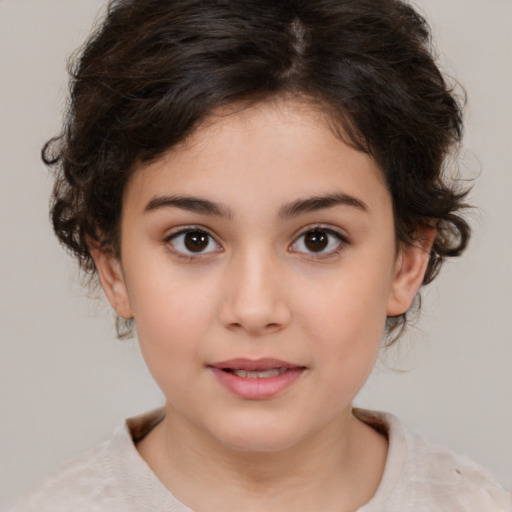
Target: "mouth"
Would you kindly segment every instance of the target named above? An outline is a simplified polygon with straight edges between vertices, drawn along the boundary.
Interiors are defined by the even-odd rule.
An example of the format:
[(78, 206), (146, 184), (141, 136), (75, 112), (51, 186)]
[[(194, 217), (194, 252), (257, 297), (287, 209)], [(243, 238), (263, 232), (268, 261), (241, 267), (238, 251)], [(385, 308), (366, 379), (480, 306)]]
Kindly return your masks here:
[(280, 393), (293, 384), (305, 371), (307, 367), (275, 359), (266, 358), (257, 360), (243, 359), (236, 359), (215, 363), (208, 366), (223, 386), (233, 393), (243, 398), (250, 399), (260, 399), (272, 397)]
[(273, 377), (281, 375), (289, 369), (281, 367), (267, 370), (249, 370), (239, 369), (221, 368), (221, 370), (232, 374), (242, 378), (255, 379), (259, 379)]

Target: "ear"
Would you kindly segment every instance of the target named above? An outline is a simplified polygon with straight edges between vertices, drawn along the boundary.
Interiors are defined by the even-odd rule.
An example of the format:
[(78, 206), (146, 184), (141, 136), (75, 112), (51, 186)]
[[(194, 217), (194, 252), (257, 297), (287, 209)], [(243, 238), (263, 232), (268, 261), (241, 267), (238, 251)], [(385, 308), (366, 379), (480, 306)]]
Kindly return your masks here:
[(404, 244), (400, 248), (395, 267), (393, 280), (387, 310), (387, 316), (398, 316), (406, 312), (411, 305), (413, 300), (423, 281), (429, 260), (431, 248), (436, 235), (436, 228), (428, 226), (419, 226), (416, 231), (412, 243)]
[(95, 246), (90, 244), (90, 252), (96, 267), (102, 287), (111, 305), (118, 315), (125, 318), (132, 318), (133, 316), (126, 285), (120, 262), (113, 252), (107, 249)]

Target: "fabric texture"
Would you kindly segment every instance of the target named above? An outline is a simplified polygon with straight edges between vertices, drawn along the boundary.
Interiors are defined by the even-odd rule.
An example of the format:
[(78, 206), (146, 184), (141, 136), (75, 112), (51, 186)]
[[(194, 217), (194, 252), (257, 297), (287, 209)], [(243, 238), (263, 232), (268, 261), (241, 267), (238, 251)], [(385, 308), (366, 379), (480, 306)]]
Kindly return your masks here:
[[(394, 415), (354, 408), (354, 415), (377, 430), (386, 434), (389, 440), (389, 451), (382, 480), (374, 497), (356, 512), (508, 512), (512, 510), (509, 494), (496, 483), (488, 472), (467, 458), (459, 456), (450, 451), (433, 445), (408, 429)], [(161, 409), (128, 420), (114, 432), (112, 438), (63, 466), (36, 486), (11, 512), (185, 512), (192, 512), (190, 508), (179, 502), (161, 482), (138, 453), (135, 444), (163, 419), (164, 413)], [(225, 512), (230, 510), (227, 503)]]

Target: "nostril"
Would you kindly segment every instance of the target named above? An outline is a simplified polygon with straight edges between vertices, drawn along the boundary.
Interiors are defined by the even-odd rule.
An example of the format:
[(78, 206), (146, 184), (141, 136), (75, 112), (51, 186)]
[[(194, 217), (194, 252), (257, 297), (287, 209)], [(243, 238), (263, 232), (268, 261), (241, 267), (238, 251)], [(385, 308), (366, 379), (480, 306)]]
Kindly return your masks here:
[(250, 296), (239, 291), (239, 294), (227, 298), (223, 303), (219, 312), (219, 319), (223, 326), (235, 332), (240, 331), (245, 331), (254, 335), (269, 334), (280, 330), (287, 325), (290, 319), (290, 312), (283, 298), (274, 300), (270, 297), (258, 296)]

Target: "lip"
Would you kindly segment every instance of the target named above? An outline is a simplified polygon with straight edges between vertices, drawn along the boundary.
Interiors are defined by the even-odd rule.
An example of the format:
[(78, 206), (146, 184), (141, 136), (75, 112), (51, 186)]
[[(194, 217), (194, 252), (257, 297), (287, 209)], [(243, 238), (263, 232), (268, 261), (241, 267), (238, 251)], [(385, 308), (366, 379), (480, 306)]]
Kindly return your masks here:
[[(303, 373), (306, 368), (302, 366), (277, 359), (269, 358), (264, 358), (256, 360), (241, 358), (214, 363), (208, 366), (217, 379), (220, 384), (232, 393), (238, 396), (246, 399), (259, 400), (273, 397), (279, 394), (292, 385)], [(267, 371), (274, 369), (284, 369), (284, 372), (275, 376), (260, 378), (251, 378), (241, 377), (230, 372), (234, 370), (257, 371)]]

